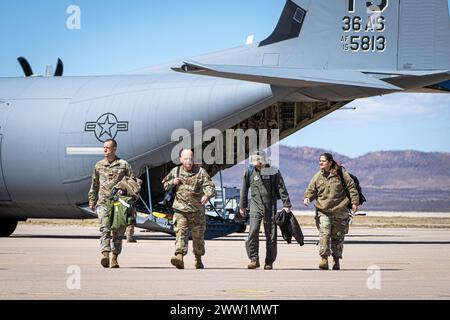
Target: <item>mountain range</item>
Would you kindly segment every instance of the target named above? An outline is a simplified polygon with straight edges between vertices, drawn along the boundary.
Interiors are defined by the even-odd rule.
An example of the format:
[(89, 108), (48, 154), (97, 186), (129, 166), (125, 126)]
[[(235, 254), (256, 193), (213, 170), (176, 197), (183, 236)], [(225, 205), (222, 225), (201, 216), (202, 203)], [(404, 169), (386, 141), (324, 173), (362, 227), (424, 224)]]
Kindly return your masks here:
[[(303, 210), (308, 209), (303, 206), (303, 194), (310, 180), (319, 169), (319, 158), (322, 153), (327, 152), (331, 153), (336, 161), (344, 166), (348, 171), (357, 176), (367, 201), (361, 209), (379, 211), (409, 211), (450, 212), (450, 153), (407, 151), (388, 151), (372, 152), (356, 158), (352, 158), (327, 150), (305, 147), (295, 147), (279, 146), (279, 166), (289, 192), (295, 210)], [(236, 186), (240, 188), (242, 183), (242, 175), (246, 168), (245, 164), (239, 164), (223, 172), (224, 186)], [(214, 182), (218, 183), (217, 175)]]

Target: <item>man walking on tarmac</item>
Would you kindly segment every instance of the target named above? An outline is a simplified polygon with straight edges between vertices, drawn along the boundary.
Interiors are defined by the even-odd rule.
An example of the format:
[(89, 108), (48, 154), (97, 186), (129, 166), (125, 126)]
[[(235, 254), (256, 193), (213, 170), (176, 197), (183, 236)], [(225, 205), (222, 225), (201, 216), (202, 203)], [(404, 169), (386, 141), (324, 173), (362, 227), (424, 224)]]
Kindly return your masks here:
[[(117, 184), (126, 176), (135, 179), (133, 171), (131, 167), (127, 161), (120, 159), (116, 156), (117, 142), (113, 139), (109, 139), (104, 142), (104, 154), (105, 158), (97, 163), (93, 171), (91, 188), (88, 195), (89, 199), (89, 206), (91, 210), (97, 213), (99, 219), (101, 236), (101, 250), (102, 254), (101, 265), (106, 268), (119, 268), (118, 257), (122, 249), (122, 239), (126, 228), (115, 230), (111, 230), (110, 225), (110, 218), (111, 214), (107, 204), (113, 188)], [(110, 253), (112, 250), (113, 255), (110, 264)]]
[(164, 189), (168, 191), (175, 187), (175, 199), (173, 204), (174, 214), (174, 228), (176, 235), (176, 245), (175, 255), (171, 260), (171, 264), (178, 269), (184, 269), (184, 264), (183, 257), (187, 254), (188, 250), (189, 228), (192, 232), (193, 248), (195, 259), (195, 269), (204, 269), (202, 257), (205, 253), (205, 248), (204, 235), (206, 228), (205, 205), (215, 193), (215, 186), (206, 170), (198, 166), (194, 166), (194, 155), (192, 151), (187, 149), (181, 151), (180, 156), (181, 167), (175, 167), (162, 181)]
[(281, 199), (283, 203), (283, 208), (286, 212), (290, 212), (291, 204), (286, 187), (280, 172), (277, 168), (270, 166), (267, 162), (265, 151), (257, 151), (250, 157), (251, 165), (244, 173), (240, 199), (240, 215), (245, 216), (248, 203), (248, 190), (251, 189), (250, 226), (248, 238), (246, 242), (246, 249), (250, 262), (247, 269), (255, 269), (260, 267), (259, 258), (259, 233), (262, 220), (263, 221), (266, 240), (266, 256), (264, 270), (272, 270), (277, 254), (277, 225), (275, 221), (276, 207), (277, 199)]

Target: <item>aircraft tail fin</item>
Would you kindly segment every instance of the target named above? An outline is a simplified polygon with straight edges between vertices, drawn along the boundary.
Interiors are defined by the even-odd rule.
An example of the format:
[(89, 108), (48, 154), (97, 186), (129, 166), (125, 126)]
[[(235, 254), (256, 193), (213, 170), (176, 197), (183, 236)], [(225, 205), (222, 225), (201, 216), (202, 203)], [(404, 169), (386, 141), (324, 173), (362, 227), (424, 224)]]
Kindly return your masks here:
[(402, 0), (400, 4), (399, 19), (398, 64), (398, 69), (402, 70), (415, 69), (417, 70), (444, 69), (450, 70), (450, 25), (448, 0), (412, 0), (404, 1)]
[(338, 69), (368, 71), (435, 70), (450, 70), (450, 20), (447, 0), (325, 0), (287, 0), (277, 25), (271, 35), (259, 43), (207, 56), (193, 58), (193, 60), (203, 64), (220, 65), (238, 65), (289, 68), (322, 69)]
[(289, 64), (304, 65), (301, 67), (358, 69), (417, 70), (437, 70), (450, 69), (450, 25), (448, 0), (382, 0), (372, 1), (350, 0), (287, 0), (284, 10), (274, 31), (268, 38), (259, 43), (259, 48), (263, 51), (280, 53), (279, 63), (285, 67)]
[(381, 0), (373, 1), (351, 0), (287, 0), (284, 10), (274, 31), (268, 38), (259, 43), (259, 48), (268, 52), (279, 52), (279, 64), (301, 64), (305, 67), (327, 68), (404, 70), (439, 70), (450, 69), (450, 25), (448, 0)]

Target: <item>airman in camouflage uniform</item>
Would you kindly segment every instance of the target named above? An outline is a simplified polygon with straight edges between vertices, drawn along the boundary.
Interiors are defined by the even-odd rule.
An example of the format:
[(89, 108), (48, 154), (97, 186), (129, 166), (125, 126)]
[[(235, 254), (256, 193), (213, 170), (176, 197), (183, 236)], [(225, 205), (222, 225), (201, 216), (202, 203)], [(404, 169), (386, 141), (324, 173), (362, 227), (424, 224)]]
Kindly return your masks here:
[(306, 207), (311, 201), (316, 200), (316, 225), (319, 231), (319, 253), (321, 257), (321, 261), (319, 265), (320, 269), (329, 270), (328, 257), (332, 254), (334, 262), (333, 270), (340, 270), (340, 265), (339, 260), (342, 259), (343, 247), (345, 236), (349, 230), (350, 215), (349, 206), (350, 201), (347, 196), (342, 183), (345, 183), (350, 194), (353, 214), (357, 212), (359, 201), (359, 195), (353, 180), (347, 172), (342, 169), (344, 181), (342, 182), (339, 175), (341, 168), (333, 159), (331, 154), (326, 153), (320, 156), (320, 164), (321, 170), (315, 174), (304, 194), (304, 203)]
[(135, 228), (134, 224), (135, 223), (131, 224), (127, 227), (126, 232), (127, 243), (136, 243), (137, 241), (134, 237)]
[(174, 230), (176, 234), (176, 245), (175, 256), (171, 260), (172, 265), (180, 269), (184, 269), (183, 257), (187, 254), (188, 248), (189, 230), (191, 229), (193, 244), (193, 249), (196, 261), (194, 266), (198, 269), (204, 268), (201, 258), (205, 253), (205, 248), (204, 235), (206, 228), (206, 223), (205, 210), (204, 206), (215, 193), (215, 186), (207, 172), (203, 168), (193, 165), (193, 153), (189, 150), (182, 150), (180, 157), (182, 165), (179, 171), (179, 176), (177, 177), (177, 168), (174, 168), (162, 181), (165, 190), (170, 190), (176, 187), (175, 199), (173, 204), (174, 214)]
[(124, 160), (117, 158), (115, 153), (118, 144), (112, 138), (104, 143), (104, 152), (105, 158), (97, 163), (93, 171), (91, 188), (88, 195), (90, 208), (97, 213), (99, 220), (101, 236), (101, 251), (103, 255), (101, 262), (102, 266), (106, 268), (110, 267), (110, 253), (112, 250), (113, 256), (111, 262), (111, 268), (119, 268), (117, 258), (122, 249), (122, 239), (124, 235), (125, 229), (121, 230), (110, 230), (110, 211), (107, 205), (108, 199), (111, 195), (112, 190), (115, 185), (121, 181), (125, 175), (134, 179), (134, 174), (130, 165)]
[(287, 190), (280, 172), (277, 168), (268, 166), (265, 153), (261, 151), (257, 151), (250, 160), (255, 167), (249, 178), (247, 169), (244, 173), (240, 201), (240, 214), (244, 217), (248, 202), (248, 191), (251, 190), (250, 222), (250, 226), (248, 238), (246, 242), (246, 249), (250, 262), (247, 267), (250, 269), (255, 269), (259, 267), (259, 235), (261, 223), (263, 221), (266, 240), (266, 256), (264, 269), (271, 270), (276, 259), (277, 253), (277, 225), (275, 221), (276, 207), (277, 199), (279, 195), (283, 203), (284, 210), (289, 213), (291, 204)]

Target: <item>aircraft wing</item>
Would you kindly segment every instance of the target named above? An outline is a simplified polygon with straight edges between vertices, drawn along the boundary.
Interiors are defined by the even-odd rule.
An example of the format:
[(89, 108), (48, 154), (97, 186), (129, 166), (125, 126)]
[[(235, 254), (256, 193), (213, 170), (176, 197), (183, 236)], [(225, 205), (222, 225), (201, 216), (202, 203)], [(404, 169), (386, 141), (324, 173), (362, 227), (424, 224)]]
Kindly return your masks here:
[(360, 87), (397, 91), (404, 90), (399, 87), (358, 71), (344, 70), (322, 70), (291, 68), (265, 67), (226, 65), (216, 65), (202, 64), (191, 61), (187, 61), (180, 67), (171, 68), (175, 71), (186, 73), (204, 75), (239, 80), (270, 84), (278, 86), (300, 88), (305, 88), (332, 85), (338, 85)]

